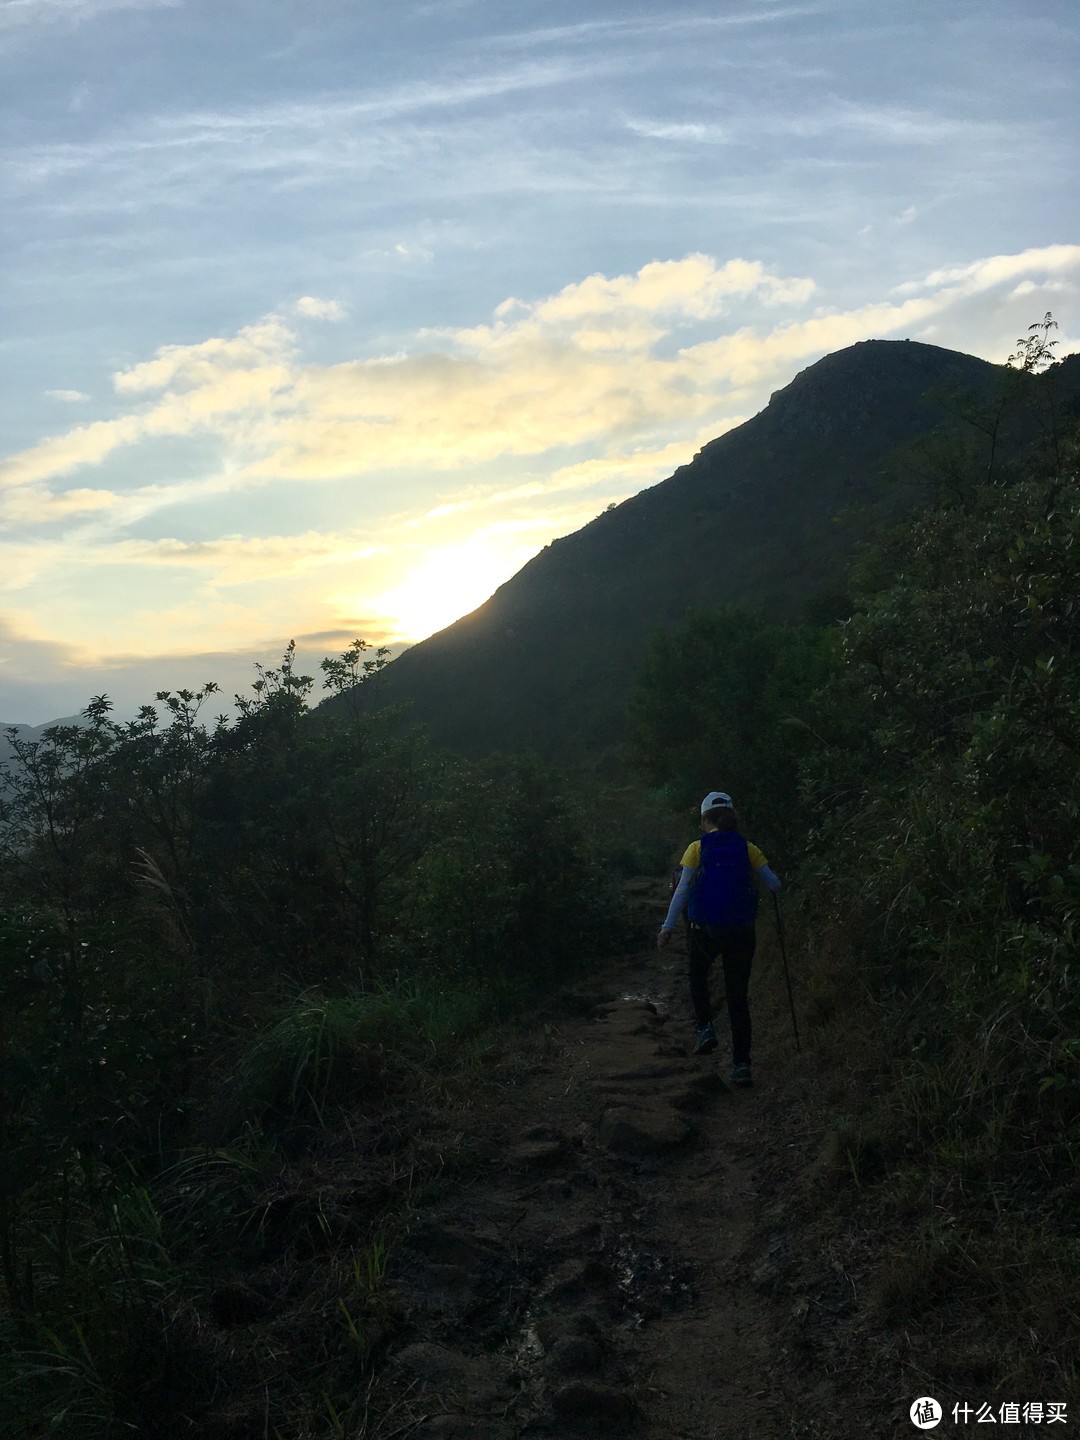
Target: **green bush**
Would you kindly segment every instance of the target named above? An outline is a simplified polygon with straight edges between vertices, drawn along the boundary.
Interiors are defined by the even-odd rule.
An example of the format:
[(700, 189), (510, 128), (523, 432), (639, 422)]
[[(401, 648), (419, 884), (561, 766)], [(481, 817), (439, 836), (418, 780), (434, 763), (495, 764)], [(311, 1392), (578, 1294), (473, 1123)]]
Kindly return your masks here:
[(844, 727), (843, 714), (833, 705), (821, 711), (815, 697), (832, 682), (840, 666), (839, 634), (834, 627), (771, 624), (752, 612), (727, 606), (691, 613), (681, 625), (653, 639), (629, 701), (631, 751), (645, 776), (665, 786), (680, 808), (699, 801), (704, 790), (715, 787), (728, 790), (779, 859), (790, 863), (797, 856), (806, 821), (800, 808), (799, 761), (821, 743), (822, 733)]
[[(351, 1140), (353, 1121), (393, 1113), (390, 1142), (422, 1106), (443, 1105), (489, 1044), (491, 1020), (597, 955), (618, 931), (602, 846), (589, 828), (598, 807), (573, 803), (560, 779), (526, 759), (467, 766), (436, 753), (404, 713), (368, 704), (384, 657), (365, 662), (361, 642), (323, 668), (347, 702), (333, 718), (307, 708), (312, 680), (295, 672), (291, 646), (277, 670), (262, 670), (236, 721), (205, 726), (200, 713), (216, 687), (160, 694), (131, 724), (114, 723), (106, 696), (93, 699), (80, 726), (65, 726), (17, 747), (0, 808), (0, 994), (5, 1044), (0, 1060), (0, 1429), (5, 1434), (108, 1440), (117, 1432), (159, 1433), (179, 1413), (193, 1422), (212, 1398), (249, 1384), (259, 1356), (238, 1353), (200, 1317), (251, 1297), (219, 1279), (273, 1249), (316, 1248), (338, 1233), (376, 1256), (379, 1242), (367, 1235), (399, 1173), (392, 1155), (384, 1178), (331, 1203), (316, 1184), (281, 1196), (282, 1178)], [(372, 1356), (379, 1309), (349, 1294), (331, 1300), (333, 1338), (355, 1375)], [(400, 1171), (406, 1185), (425, 1159)]]
[(447, 793), (437, 799), (425, 819), (424, 846), (409, 899), (407, 918), (440, 972), (480, 977), (492, 986), (529, 993), (587, 968), (617, 941), (623, 924), (611, 869), (591, 830), (594, 819), (567, 797), (553, 772), (531, 757), (497, 757), (458, 770)]
[(492, 1002), (483, 992), (429, 978), (339, 997), (307, 992), (275, 1011), (242, 1050), (236, 1063), (235, 1088), (242, 1113), (260, 1116), (271, 1110), (289, 1116), (309, 1108), (321, 1122), (327, 1105), (382, 1105), (388, 1096), (402, 1091), (411, 1080), (449, 1062), (464, 1041), (490, 1019)]

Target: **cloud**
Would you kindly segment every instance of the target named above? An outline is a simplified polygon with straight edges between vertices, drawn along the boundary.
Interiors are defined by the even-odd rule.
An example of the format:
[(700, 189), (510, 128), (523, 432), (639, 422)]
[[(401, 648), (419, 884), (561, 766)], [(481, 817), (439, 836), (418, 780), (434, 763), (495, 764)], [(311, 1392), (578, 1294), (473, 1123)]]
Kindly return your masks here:
[(325, 565), (358, 564), (380, 553), (381, 547), (356, 534), (330, 531), (308, 531), (299, 534), (250, 537), (231, 535), (208, 540), (186, 541), (173, 537), (115, 542), (100, 553), (112, 563), (123, 564), (171, 566), (208, 572), (215, 586), (230, 586), (306, 573)]
[(897, 287), (897, 294), (910, 294), (947, 287), (950, 292), (958, 294), (975, 294), (1026, 276), (1033, 271), (1043, 274), (1054, 274), (1062, 272), (1080, 272), (1080, 245), (1056, 244), (1050, 246), (1030, 248), (1019, 253), (987, 257), (958, 266), (937, 269), (922, 279), (904, 283)]
[(118, 421), (97, 422), (71, 430), (62, 435), (50, 437), (0, 463), (0, 489), (30, 484), (62, 476), (82, 466), (99, 463), (120, 446), (133, 443), (141, 437), (143, 432), (137, 417), (126, 417)]
[(322, 367), (298, 363), (296, 336), (279, 316), (269, 316), (231, 336), (160, 348), (153, 358), (118, 372), (112, 380), (118, 397), (148, 402), (115, 418), (91, 422), (43, 440), (0, 464), (0, 486), (30, 485), (102, 463), (115, 451), (151, 440), (210, 433), (229, 449), (240, 483), (275, 477), (316, 479), (420, 464), (442, 470), (510, 455), (540, 455), (555, 447), (600, 442), (605, 435), (634, 435), (715, 409), (715, 395), (697, 385), (682, 363), (654, 354), (655, 343), (686, 325), (717, 318), (732, 300), (754, 299), (765, 306), (804, 304), (815, 288), (809, 279), (773, 276), (761, 262), (736, 259), (721, 265), (703, 254), (649, 263), (633, 274), (589, 276), (538, 302), (505, 301), (491, 324), (419, 336), (441, 348)]
[(631, 132), (644, 138), (697, 143), (727, 143), (731, 134), (725, 127), (697, 122), (666, 122), (632, 118), (627, 120), (626, 125)]
[[(1080, 276), (1080, 246), (1054, 246), (940, 269), (885, 298), (849, 308), (806, 310), (815, 288), (809, 279), (776, 275), (760, 261), (693, 255), (615, 275), (593, 274), (537, 299), (509, 298), (483, 325), (419, 334), (394, 353), (321, 365), (305, 355), (293, 330), (275, 313), (232, 334), (162, 348), (113, 376), (120, 413), (52, 435), (2, 463), (2, 517), (14, 531), (0, 559), (4, 587), (32, 603), (39, 624), (99, 651), (105, 633), (118, 651), (151, 653), (169, 633), (180, 650), (209, 648), (222, 633), (256, 645), (280, 629), (317, 628), (320, 615), (373, 616), (383, 635), (421, 634), (423, 606), (412, 608), (398, 578), (422, 541), (467, 558), (469, 535), (485, 530), (484, 574), (508, 577), (526, 551), (591, 519), (603, 506), (664, 478), (707, 442), (755, 412), (796, 369), (860, 339), (901, 335), (957, 343), (1003, 358), (1030, 315), (1032, 295)], [(258, 534), (275, 501), (251, 508), (247, 529), (228, 492), (274, 486), (280, 496), (297, 482), (326, 484), (326, 501), (312, 499), (300, 533)], [(126, 488), (123, 480), (168, 441), (164, 454), (186, 454), (179, 478)], [(67, 475), (94, 466), (99, 484), (72, 487)], [(380, 617), (372, 596), (394, 595), (397, 615)], [(234, 518), (216, 535), (211, 498)], [(444, 601), (451, 607), (468, 599), (464, 585)], [(364, 516), (363, 526), (341, 525), (341, 513)], [(117, 611), (112, 595), (140, 596)], [(48, 543), (29, 527), (53, 525)], [(170, 506), (184, 518), (166, 529)]]
[[(195, 302), (206, 263), (223, 274), (235, 269), (245, 293), (269, 293), (279, 284), (290, 302), (319, 281), (304, 277), (307, 260), (328, 236), (338, 235), (358, 280), (381, 250), (400, 269), (430, 265), (434, 247), (424, 242), (424, 226), (454, 225), (489, 244), (496, 195), (500, 218), (506, 215), (506, 197), (547, 188), (554, 196), (614, 184), (613, 174), (588, 147), (552, 150), (549, 115), (577, 104), (582, 94), (632, 65), (607, 53), (543, 57), (427, 56), (415, 79), (387, 82), (376, 73), (346, 81), (338, 91), (294, 75), (302, 96), (275, 92), (261, 104), (215, 95), (212, 68), (207, 75), (207, 100), (184, 109), (172, 104), (116, 110), (104, 92), (94, 107), (93, 124), (64, 130), (43, 129), (0, 149), (0, 186), (22, 220), (16, 258), (31, 274), (86, 276), (119, 298), (136, 272), (144, 284), (183, 285)], [(409, 212), (421, 233), (410, 236)], [(419, 212), (410, 196), (425, 197)]]
[[(654, 261), (634, 273), (611, 277), (597, 274), (563, 288), (557, 295), (530, 307), (514, 299), (503, 302), (496, 311), (497, 318), (524, 311), (540, 326), (628, 313), (702, 320), (718, 316), (732, 298), (756, 294), (767, 303), (803, 304), (814, 293), (814, 281), (804, 278), (781, 278), (769, 274), (762, 262), (733, 259), (718, 267), (713, 257), (698, 253), (679, 261)], [(457, 333), (464, 340), (495, 338), (496, 332), (484, 327)]]
[(5, 586), (11, 594), (28, 589), (49, 575), (74, 572), (116, 575), (141, 570), (157, 574), (159, 593), (169, 588), (174, 577), (182, 577), (182, 588), (197, 588), (200, 604), (217, 603), (219, 590), (271, 581), (284, 583), (338, 567), (355, 572), (377, 557), (388, 553), (388, 546), (366, 534), (328, 529), (258, 537), (229, 535), (203, 540), (185, 540), (169, 535), (152, 538), (111, 538), (81, 532), (31, 544), (11, 542), (2, 549)]
[(620, 39), (636, 45), (643, 37), (655, 46), (663, 37), (702, 34), (736, 28), (760, 26), (819, 15), (826, 6), (816, 3), (796, 5), (750, 5), (726, 15), (689, 15), (653, 13), (643, 20), (622, 18), (584, 21), (569, 25), (541, 27), (489, 36), (479, 42), (471, 36), (470, 47), (480, 43), (486, 48), (511, 49), (547, 48), (557, 45), (577, 45), (583, 42), (617, 43)]
[[(0, 555), (3, 588), (27, 608), (12, 620), (21, 635), (64, 636), (82, 673), (106, 666), (143, 675), (135, 656), (158, 657), (158, 687), (202, 679), (185, 670), (187, 653), (209, 654), (224, 633), (259, 654), (273, 636), (295, 630), (415, 638), (480, 599), (548, 540), (588, 522), (605, 506), (664, 478), (707, 442), (756, 411), (794, 370), (854, 341), (900, 334), (1004, 356), (1030, 316), (1033, 295), (1080, 279), (1080, 246), (1051, 246), (941, 268), (884, 298), (848, 308), (828, 308), (809, 278), (779, 275), (758, 260), (690, 256), (651, 262), (630, 273), (588, 275), (545, 296), (508, 298), (481, 325), (417, 333), (400, 350), (319, 364), (279, 313), (227, 334), (161, 348), (112, 376), (117, 412), (51, 435), (2, 463), (1, 515), (13, 532)], [(325, 481), (329, 500), (307, 505), (299, 533), (257, 534), (272, 505), (229, 504), (229, 491)], [(187, 455), (175, 479), (130, 487), (156, 445), (168, 456)], [(422, 587), (402, 577), (435, 574), (423, 555), (437, 550), (442, 580)], [(94, 486), (72, 486), (68, 474), (94, 466), (102, 479)], [(164, 673), (166, 634), (183, 672)], [(233, 519), (216, 534), (212, 497)], [(183, 523), (165, 528), (169, 506), (176, 506)], [(364, 525), (341, 524), (340, 514), (363, 515)], [(31, 530), (50, 523), (48, 541)], [(99, 675), (87, 693), (107, 688)]]
[(833, 95), (826, 103), (819, 102), (802, 112), (764, 114), (757, 110), (741, 117), (732, 115), (732, 124), (741, 123), (741, 130), (815, 140), (825, 136), (848, 136), (861, 142), (909, 148), (967, 144), (996, 148), (1014, 143), (1021, 134), (1034, 132), (1032, 128), (1001, 120), (984, 120), (932, 110), (846, 100)]
[(428, 263), (434, 259), (434, 252), (426, 247), (404, 242), (397, 242), (393, 247), (392, 255), (407, 260), (417, 260), (423, 263)]
[(10, 524), (22, 524), (35, 525), (66, 520), (76, 515), (98, 514), (113, 510), (122, 503), (119, 496), (108, 490), (85, 488), (53, 493), (42, 485), (20, 486), (0, 494), (0, 518)]
[[(467, 73), (449, 66), (446, 75), (320, 95), (316, 98), (160, 113), (83, 140), (24, 145), (4, 158), (12, 185), (20, 181), (34, 191), (45, 181), (62, 181), (69, 187), (88, 178), (99, 193), (78, 198), (82, 205), (116, 206), (116, 184), (126, 181), (125, 201), (133, 206), (167, 196), (173, 204), (189, 205), (192, 183), (203, 188), (210, 180), (227, 181), (238, 174), (307, 183), (316, 177), (348, 175), (351, 184), (364, 170), (381, 174), (409, 153), (418, 137), (445, 150), (445, 124), (482, 104), (565, 86), (572, 91), (631, 65), (605, 53), (595, 56), (530, 59)], [(80, 4), (152, 4), (158, 0), (76, 0)], [(490, 139), (491, 124), (480, 126), (477, 133)], [(23, 0), (48, 6), (50, 0)], [(176, 181), (188, 182), (176, 194)], [(421, 128), (409, 132), (408, 121)]]
[(326, 300), (311, 296), (303, 296), (295, 302), (293, 308), (296, 313), (305, 317), (335, 322), (341, 321), (345, 318), (346, 312), (344, 306), (337, 300)]
[(894, 334), (899, 330), (909, 331), (945, 309), (949, 301), (943, 296), (910, 299), (900, 304), (875, 303), (847, 312), (819, 315), (804, 321), (785, 323), (764, 334), (747, 327), (718, 340), (701, 343), (683, 353), (688, 368), (698, 368), (716, 384), (727, 379), (753, 385), (807, 357), (823, 355), (869, 338)]
[(116, 373), (113, 378), (114, 388), (120, 394), (134, 394), (163, 389), (170, 384), (177, 384), (188, 390), (215, 380), (224, 372), (243, 372), (285, 356), (292, 350), (294, 335), (277, 316), (270, 316), (254, 325), (245, 327), (232, 339), (213, 338), (191, 345), (172, 345), (161, 347), (152, 361), (142, 363)]
[(582, 495), (585, 509), (591, 512), (599, 501), (589, 497), (594, 490), (604, 490), (604, 499), (626, 499), (647, 484), (666, 477), (708, 443), (750, 417), (740, 413), (657, 447), (632, 447), (563, 466), (516, 485), (483, 487), (474, 485), (419, 514), (402, 514), (391, 522), (409, 530), (442, 524), (448, 519), (531, 501), (542, 500), (544, 521), (552, 518), (551, 497), (564, 491)]
[(49, 397), (65, 403), (79, 403), (88, 402), (91, 397), (82, 391), (71, 389), (49, 389), (44, 392)]
[[(609, 454), (656, 447), (708, 425), (720, 425), (735, 408), (729, 391), (782, 379), (791, 365), (873, 336), (916, 333), (965, 299), (1035, 279), (1063, 279), (1080, 271), (1080, 246), (1055, 245), (944, 268), (897, 288), (895, 299), (770, 323), (770, 313), (803, 310), (816, 291), (811, 278), (775, 275), (761, 261), (736, 258), (722, 264), (705, 254), (648, 263), (633, 273), (591, 275), (539, 300), (506, 299), (484, 325), (418, 333), (413, 346), (395, 354), (322, 365), (302, 360), (297, 335), (275, 314), (228, 336), (160, 348), (152, 358), (116, 373), (113, 384), (119, 399), (137, 402), (128, 412), (50, 436), (0, 464), (0, 486), (39, 485), (88, 466), (102, 466), (115, 451), (165, 439), (210, 437), (219, 449), (219, 487), (407, 472), (451, 471), (517, 457), (541, 457), (584, 446)], [(57, 506), (106, 508), (90, 489)], [(736, 304), (742, 317), (758, 312), (758, 321), (724, 329), (724, 317)], [(143, 505), (168, 504), (168, 486), (156, 496), (142, 492)], [(699, 338), (704, 326), (721, 329), (716, 338)]]
[(194, 345), (161, 347), (154, 358), (114, 374), (113, 387), (119, 396), (140, 396), (153, 391), (166, 391), (164, 397), (151, 407), (109, 420), (93, 422), (46, 439), (0, 463), (0, 489), (29, 484), (65, 475), (84, 466), (100, 464), (115, 451), (147, 439), (189, 435), (269, 405), (277, 392), (289, 386), (292, 375), (286, 363), (292, 352), (294, 336), (277, 316), (270, 317), (228, 339), (212, 338)]
[(21, 24), (66, 22), (75, 23), (86, 21), (113, 10), (177, 8), (183, 0), (4, 0), (0, 7), (0, 29)]
[(1012, 299), (1036, 294), (1073, 295), (1077, 292), (1077, 285), (1061, 280), (1048, 280), (1038, 283), (1030, 279), (1025, 279), (1010, 292)]

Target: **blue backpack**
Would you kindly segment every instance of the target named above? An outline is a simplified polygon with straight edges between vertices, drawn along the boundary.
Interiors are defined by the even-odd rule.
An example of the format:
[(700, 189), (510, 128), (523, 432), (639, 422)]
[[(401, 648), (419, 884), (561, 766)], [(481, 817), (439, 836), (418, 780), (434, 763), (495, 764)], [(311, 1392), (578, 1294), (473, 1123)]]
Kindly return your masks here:
[(698, 925), (747, 926), (754, 924), (758, 906), (758, 895), (749, 856), (747, 841), (738, 832), (719, 831), (703, 834), (700, 844), (700, 864), (689, 902), (688, 913), (691, 923)]

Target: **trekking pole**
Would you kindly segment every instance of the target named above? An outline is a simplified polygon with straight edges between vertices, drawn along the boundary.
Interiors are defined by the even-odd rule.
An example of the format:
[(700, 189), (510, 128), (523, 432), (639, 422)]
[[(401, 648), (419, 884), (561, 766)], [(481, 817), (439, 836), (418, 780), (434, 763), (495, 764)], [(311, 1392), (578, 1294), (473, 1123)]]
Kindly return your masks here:
[(790, 1008), (797, 1051), (801, 1054), (801, 1045), (797, 1023), (784, 940), (784, 936), (778, 897), (774, 891), (773, 897), (777, 929)]

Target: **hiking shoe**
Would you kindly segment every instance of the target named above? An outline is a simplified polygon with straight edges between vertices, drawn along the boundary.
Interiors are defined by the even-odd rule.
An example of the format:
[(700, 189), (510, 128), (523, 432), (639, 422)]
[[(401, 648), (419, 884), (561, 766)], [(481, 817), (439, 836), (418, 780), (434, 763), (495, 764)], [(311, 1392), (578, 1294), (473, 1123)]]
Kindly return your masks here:
[(749, 1064), (737, 1064), (733, 1066), (731, 1074), (732, 1083), (737, 1086), (744, 1087), (750, 1087), (753, 1083), (752, 1079), (751, 1068)]
[(693, 1055), (702, 1055), (710, 1053), (718, 1047), (718, 1040), (714, 1027), (710, 1024), (697, 1029), (697, 1041), (693, 1051)]

